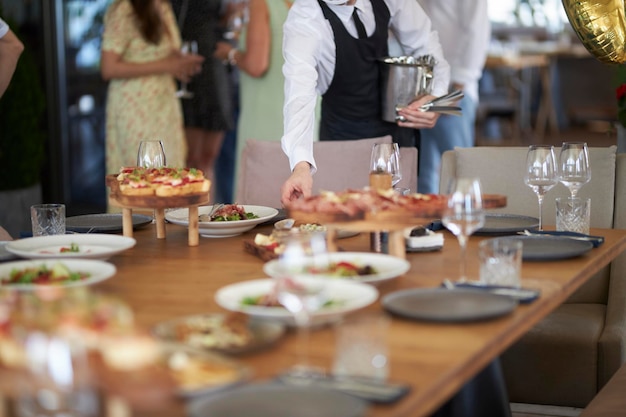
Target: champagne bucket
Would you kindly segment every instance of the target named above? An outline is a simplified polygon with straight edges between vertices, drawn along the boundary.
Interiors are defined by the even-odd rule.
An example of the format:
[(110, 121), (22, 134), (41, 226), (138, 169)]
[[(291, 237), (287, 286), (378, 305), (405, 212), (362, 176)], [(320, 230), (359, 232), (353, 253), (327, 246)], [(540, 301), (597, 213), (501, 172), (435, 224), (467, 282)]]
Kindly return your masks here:
[(397, 115), (397, 108), (407, 106), (414, 98), (430, 94), (432, 87), (434, 60), (433, 56), (427, 55), (419, 57), (406, 56), (394, 57), (386, 57), (379, 60), (381, 68), (382, 78), (382, 116), (383, 120), (394, 123), (398, 120)]

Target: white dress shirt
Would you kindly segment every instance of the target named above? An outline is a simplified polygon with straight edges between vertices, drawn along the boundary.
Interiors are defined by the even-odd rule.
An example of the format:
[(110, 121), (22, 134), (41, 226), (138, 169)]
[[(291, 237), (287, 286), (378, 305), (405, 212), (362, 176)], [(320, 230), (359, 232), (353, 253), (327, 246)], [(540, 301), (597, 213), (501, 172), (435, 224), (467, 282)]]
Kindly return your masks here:
[(487, 7), (488, 0), (418, 0), (424, 10), (431, 19), (433, 29), (437, 31), (444, 54), (451, 68), (450, 79), (452, 83), (462, 84), (465, 94), (477, 102), (479, 97), (478, 86), (488, 51), (491, 33), (491, 29)]
[[(284, 132), (282, 139), (282, 148), (289, 158), (291, 169), (299, 162), (306, 161), (310, 163), (314, 172), (316, 167), (313, 155), (314, 127), (315, 120), (314, 113), (317, 96), (326, 93), (334, 75), (336, 50), (332, 28), (325, 18), (317, 0), (299, 0), (294, 3), (284, 25), (283, 52), (285, 60), (283, 71), (285, 78)], [(443, 56), (437, 33), (431, 30), (430, 20), (419, 5), (416, 0), (384, 0), (390, 12), (389, 28), (406, 54), (415, 56), (432, 55), (437, 61), (434, 70), (433, 95), (442, 95), (448, 93), (449, 77), (449, 66)], [(368, 34), (372, 34), (375, 28), (375, 23), (372, 6), (369, 0), (357, 0), (354, 6), (328, 4), (332, 11), (339, 17), (350, 34), (356, 38), (357, 33), (351, 16), (355, 6)]]

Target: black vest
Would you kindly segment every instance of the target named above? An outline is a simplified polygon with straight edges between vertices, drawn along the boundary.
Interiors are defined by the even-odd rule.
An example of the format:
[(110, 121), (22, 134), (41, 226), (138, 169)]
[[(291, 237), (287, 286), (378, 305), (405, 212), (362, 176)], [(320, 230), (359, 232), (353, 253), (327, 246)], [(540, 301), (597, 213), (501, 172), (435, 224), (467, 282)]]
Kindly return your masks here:
[(384, 0), (371, 0), (375, 17), (376, 29), (372, 35), (364, 39), (353, 38), (348, 32), (341, 21), (323, 1), (318, 0), (325, 17), (329, 22), (333, 31), (336, 50), (336, 58), (335, 69), (330, 86), (322, 98), (322, 114), (320, 132), (320, 140), (343, 140), (376, 137), (395, 133), (396, 125), (382, 120), (381, 97), (382, 91), (381, 84), (382, 80), (379, 59), (388, 56), (388, 28), (390, 13)]

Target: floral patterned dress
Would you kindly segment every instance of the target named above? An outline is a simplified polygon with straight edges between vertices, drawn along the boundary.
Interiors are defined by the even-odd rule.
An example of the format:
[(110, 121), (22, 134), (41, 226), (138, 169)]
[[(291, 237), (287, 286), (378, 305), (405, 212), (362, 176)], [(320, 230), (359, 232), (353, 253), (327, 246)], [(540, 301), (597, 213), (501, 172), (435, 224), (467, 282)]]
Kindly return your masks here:
[[(175, 97), (176, 85), (174, 78), (168, 74), (162, 74), (123, 79), (114, 79), (109, 82), (106, 110), (106, 164), (107, 174), (117, 173), (122, 166), (136, 166), (137, 149), (141, 140), (163, 140), (168, 166), (181, 167), (185, 165), (187, 148), (184, 136), (183, 121), (179, 99)], [(104, 22), (104, 31), (102, 39), (102, 50), (120, 54), (125, 61), (138, 63), (159, 60), (169, 55), (173, 49), (179, 49), (181, 41), (170, 3), (165, 1), (160, 3), (161, 11), (166, 27), (165, 33), (158, 45), (149, 43), (144, 40), (135, 22), (132, 6), (128, 0), (114, 0), (107, 11)]]

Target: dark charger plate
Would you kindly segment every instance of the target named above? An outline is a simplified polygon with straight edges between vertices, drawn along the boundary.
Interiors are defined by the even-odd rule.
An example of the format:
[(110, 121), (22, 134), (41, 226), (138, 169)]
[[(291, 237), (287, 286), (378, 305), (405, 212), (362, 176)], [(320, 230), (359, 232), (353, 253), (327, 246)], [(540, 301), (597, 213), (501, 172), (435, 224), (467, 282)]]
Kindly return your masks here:
[[(66, 230), (79, 233), (115, 233), (122, 232), (123, 228), (122, 223), (122, 213), (102, 213), (100, 214), (91, 214), (68, 217), (66, 220)], [(140, 214), (132, 214), (133, 229), (136, 229), (152, 222), (152, 217)]]

